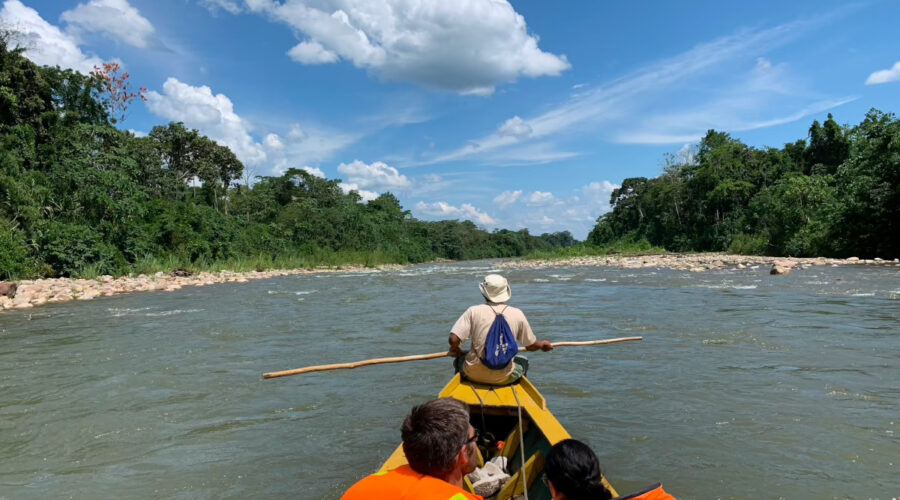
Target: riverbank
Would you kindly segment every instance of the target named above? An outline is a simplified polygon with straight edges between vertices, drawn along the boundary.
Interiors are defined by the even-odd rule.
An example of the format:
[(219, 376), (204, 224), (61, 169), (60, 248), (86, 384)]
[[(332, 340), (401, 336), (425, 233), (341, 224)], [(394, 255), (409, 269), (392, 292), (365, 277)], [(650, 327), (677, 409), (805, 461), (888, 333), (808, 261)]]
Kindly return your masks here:
[[(217, 272), (201, 272), (190, 275), (176, 271), (168, 273), (158, 272), (154, 274), (121, 277), (101, 276), (95, 279), (59, 278), (17, 281), (14, 294), (0, 297), (0, 310), (25, 309), (51, 303), (93, 299), (99, 297), (146, 291), (173, 291), (189, 286), (205, 286), (219, 283), (240, 282), (284, 276), (321, 273), (352, 272), (404, 268), (400, 265), (388, 264), (375, 267), (345, 266), (241, 272), (225, 270)], [(866, 265), (900, 267), (900, 260), (860, 259), (853, 257), (845, 259), (821, 258), (791, 258), (739, 255), (719, 253), (698, 254), (668, 254), (583, 256), (554, 259), (520, 259), (500, 262), (498, 268), (530, 268), (580, 266), (603, 266), (629, 269), (660, 268), (698, 272), (731, 269), (758, 269), (764, 266), (772, 274), (785, 274), (815, 266)]]
[(375, 267), (349, 266), (240, 272), (236, 272), (225, 270), (217, 272), (201, 272), (189, 275), (182, 270), (169, 273), (158, 272), (151, 275), (125, 276), (121, 277), (103, 276), (93, 279), (59, 278), (17, 281), (13, 296), (0, 296), (0, 311), (11, 309), (25, 309), (51, 303), (79, 300), (90, 300), (95, 298), (144, 291), (172, 291), (189, 286), (203, 286), (231, 282), (240, 282), (284, 276), (307, 274), (345, 272), (358, 272), (388, 269), (399, 269), (404, 266), (387, 264)]
[(701, 272), (725, 269), (739, 269), (767, 267), (771, 274), (787, 274), (796, 269), (804, 269), (814, 266), (870, 265), (900, 267), (900, 259), (887, 260), (879, 259), (860, 259), (854, 256), (846, 259), (822, 258), (793, 258), (739, 255), (722, 253), (703, 253), (697, 254), (604, 255), (592, 256), (583, 256), (543, 259), (522, 259), (500, 263), (498, 267), (515, 268), (530, 268), (576, 266), (602, 266), (632, 269), (649, 268), (665, 268), (695, 272)]

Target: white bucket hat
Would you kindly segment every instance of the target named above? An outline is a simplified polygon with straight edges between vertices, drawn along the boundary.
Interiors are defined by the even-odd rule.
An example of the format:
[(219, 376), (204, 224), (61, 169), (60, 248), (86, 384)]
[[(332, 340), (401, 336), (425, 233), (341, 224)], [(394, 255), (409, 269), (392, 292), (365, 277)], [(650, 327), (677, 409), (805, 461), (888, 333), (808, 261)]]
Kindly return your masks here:
[(503, 303), (509, 300), (511, 296), (511, 291), (507, 279), (497, 274), (486, 275), (483, 282), (478, 285), (482, 294), (487, 300), (497, 303)]

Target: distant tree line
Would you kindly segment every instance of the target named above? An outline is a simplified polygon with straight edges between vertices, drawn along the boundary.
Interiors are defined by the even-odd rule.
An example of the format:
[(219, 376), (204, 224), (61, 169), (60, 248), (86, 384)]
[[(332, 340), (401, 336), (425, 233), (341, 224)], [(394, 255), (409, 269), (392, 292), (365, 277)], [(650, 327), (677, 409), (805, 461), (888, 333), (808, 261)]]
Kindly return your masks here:
[(872, 109), (861, 123), (852, 127), (838, 125), (830, 113), (825, 123), (813, 122), (807, 139), (787, 144), (781, 149), (749, 147), (725, 133), (710, 130), (691, 155), (670, 156), (661, 176), (628, 178), (611, 195), (612, 211), (601, 216), (587, 239), (593, 245), (608, 245), (613, 242), (643, 240), (672, 251), (723, 251), (784, 256), (846, 256), (900, 258), (900, 121), (892, 114)]
[(205, 265), (249, 256), (273, 263), (283, 256), (319, 256), (349, 252), (354, 256), (378, 254), (380, 262), (420, 262), (438, 258), (467, 259), (516, 256), (571, 244), (575, 241), (568, 232), (532, 236), (527, 230), (486, 232), (469, 221), (426, 222), (413, 218), (390, 192), (364, 204), (356, 191), (344, 194), (338, 180), (321, 179), (299, 169), (288, 169), (283, 175), (259, 178), (253, 185), (236, 183), (243, 176), (243, 165), (232, 151), (178, 122), (154, 127), (145, 138), (114, 127), (137, 92), (130, 92), (116, 65), (86, 75), (56, 67), (39, 67), (27, 59), (11, 42), (10, 33), (0, 32), (0, 279), (128, 273), (168, 265)]

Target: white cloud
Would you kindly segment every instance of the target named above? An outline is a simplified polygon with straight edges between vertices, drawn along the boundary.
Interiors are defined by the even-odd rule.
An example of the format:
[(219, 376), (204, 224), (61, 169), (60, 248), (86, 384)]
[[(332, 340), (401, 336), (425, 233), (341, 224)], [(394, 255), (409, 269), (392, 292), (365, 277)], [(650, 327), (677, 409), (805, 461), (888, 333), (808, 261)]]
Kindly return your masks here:
[(453, 91), (465, 94), (486, 95), (492, 93), (496, 85), (515, 81), (520, 77), (535, 77), (559, 74), (571, 67), (565, 57), (541, 51), (536, 36), (529, 34), (524, 18), (505, 0), (477, 0), (462, 2), (438, 2), (426, 0), (322, 0), (312, 3), (301, 0), (247, 0), (248, 7), (287, 24), (307, 36), (308, 40), (290, 50), (293, 58), (307, 64), (320, 64), (338, 58), (352, 62), (356, 67), (368, 69), (385, 79), (409, 81), (428, 87)]
[(749, 97), (743, 102), (713, 102), (708, 105), (684, 112), (662, 113), (640, 124), (637, 129), (623, 132), (611, 138), (616, 142), (627, 144), (673, 144), (699, 141), (709, 129), (714, 129), (735, 132), (759, 129), (793, 122), (808, 116), (826, 111), (858, 99), (856, 96), (817, 101), (790, 114), (768, 118), (741, 117), (737, 108), (762, 107), (760, 99)]
[(682, 164), (691, 165), (695, 164), (696, 158), (696, 143), (686, 143), (676, 152), (675, 157), (679, 159)]
[(213, 94), (209, 86), (192, 86), (181, 82), (174, 78), (168, 78), (163, 86), (163, 94), (153, 91), (147, 92), (147, 106), (155, 114), (169, 120), (184, 122), (186, 126), (197, 129), (217, 142), (229, 147), (243, 163), (250, 165), (258, 165), (266, 161), (267, 155), (262, 145), (254, 140), (249, 133), (249, 124), (234, 112), (232, 101), (223, 94)]
[(339, 61), (339, 56), (335, 53), (324, 48), (320, 43), (313, 41), (304, 41), (289, 50), (288, 54), (293, 60), (302, 64), (311, 65), (333, 63)]
[(519, 200), (523, 193), (523, 190), (516, 190), (514, 191), (505, 191), (493, 199), (494, 204), (499, 206), (501, 209), (506, 207), (514, 203)]
[[(438, 155), (422, 164), (431, 164), (454, 161), (469, 157), (484, 158), (491, 150), (502, 156), (521, 147), (522, 143), (553, 137), (569, 138), (576, 132), (601, 135), (618, 142), (692, 142), (708, 128), (731, 130), (761, 128), (801, 118), (813, 111), (842, 104), (854, 98), (833, 98), (812, 102), (809, 96), (817, 93), (801, 87), (802, 81), (790, 77), (784, 66), (775, 65), (760, 56), (792, 41), (847, 11), (850, 7), (835, 10), (823, 16), (778, 25), (767, 29), (745, 30), (699, 45), (674, 57), (654, 62), (613, 80), (571, 94), (566, 101), (544, 113), (531, 118), (515, 115), (508, 122), (514, 130), (531, 130), (527, 135), (509, 133), (509, 129), (498, 130), (486, 136), (472, 140), (453, 151)], [(697, 111), (693, 125), (703, 123), (706, 128), (689, 127), (677, 119), (686, 117), (692, 110)], [(645, 123), (635, 127), (634, 117), (653, 116), (657, 123)], [(789, 110), (784, 116), (771, 116), (774, 110)], [(713, 81), (723, 90), (708, 92)], [(747, 60), (753, 63), (747, 71)]]
[(582, 187), (581, 191), (590, 205), (595, 206), (599, 206), (603, 212), (610, 210), (609, 202), (612, 192), (621, 186), (606, 180), (599, 182), (592, 182)]
[(525, 199), (526, 203), (530, 206), (545, 206), (551, 204), (556, 201), (556, 200), (553, 194), (549, 192), (535, 191), (529, 195)]
[(360, 135), (309, 124), (303, 129), (298, 123), (292, 123), (283, 139), (279, 138), (284, 147), (280, 149), (269, 148), (268, 155), (276, 172), (283, 172), (290, 168), (300, 165), (315, 164), (330, 159), (333, 155), (358, 139)]
[(210, 12), (214, 13), (218, 12), (219, 9), (224, 10), (232, 14), (239, 14), (243, 10), (240, 5), (236, 0), (200, 0), (200, 4), (207, 8)]
[(376, 192), (360, 189), (358, 185), (353, 183), (341, 183), (340, 186), (344, 193), (348, 194), (352, 191), (356, 191), (360, 196), (362, 202), (367, 202), (375, 199), (380, 195)]
[(280, 150), (284, 149), (284, 145), (280, 138), (276, 133), (270, 133), (265, 136), (264, 142), (267, 148), (275, 150)]
[(147, 137), (148, 135), (146, 132), (140, 131), (133, 129), (128, 129), (128, 131), (132, 133), (134, 136), (139, 138), (143, 137)]
[(288, 137), (297, 140), (301, 140), (306, 138), (306, 134), (299, 124), (293, 123), (288, 133)]
[(411, 181), (405, 176), (399, 173), (397, 169), (379, 161), (369, 164), (356, 160), (349, 164), (343, 163), (339, 165), (337, 169), (339, 173), (346, 175), (348, 184), (353, 184), (365, 188), (383, 191), (408, 188), (412, 185)]
[(154, 39), (154, 28), (150, 22), (140, 14), (140, 12), (125, 0), (91, 0), (87, 3), (79, 4), (76, 8), (62, 12), (61, 19), (68, 23), (68, 29), (76, 36), (82, 32), (89, 32), (104, 33), (133, 46), (145, 49)]
[(550, 193), (535, 191), (527, 195), (521, 195), (522, 191), (506, 191), (493, 199), (498, 206), (503, 221), (511, 227), (528, 228), (532, 234), (540, 234), (546, 232), (556, 232), (568, 230), (578, 239), (584, 239), (593, 227), (597, 218), (610, 210), (609, 199), (613, 190), (620, 186), (608, 181), (590, 183), (581, 187), (568, 196), (559, 197)]
[(70, 68), (86, 74), (91, 72), (95, 66), (99, 66), (104, 62), (99, 58), (92, 55), (86, 55), (80, 50), (75, 39), (71, 36), (62, 32), (59, 28), (46, 22), (35, 10), (22, 4), (19, 0), (7, 0), (0, 11), (0, 22), (6, 25), (16, 33), (16, 42), (26, 48), (25, 56), (39, 65), (59, 66), (63, 68)]
[(312, 175), (319, 178), (326, 178), (326, 176), (322, 170), (318, 168), (314, 167), (305, 166), (300, 170), (303, 170)]
[(892, 82), (900, 81), (900, 62), (896, 62), (892, 68), (873, 72), (866, 80), (866, 85), (871, 85), (882, 84)]
[(531, 126), (526, 123), (519, 116), (515, 116), (509, 119), (500, 126), (498, 130), (498, 133), (503, 136), (511, 136), (520, 140), (525, 139), (533, 132)]
[(493, 227), (497, 225), (497, 221), (488, 214), (479, 210), (471, 204), (465, 203), (458, 207), (454, 206), (442, 201), (432, 203), (418, 202), (415, 206), (415, 211), (430, 217), (445, 219), (459, 219), (470, 220), (482, 226)]

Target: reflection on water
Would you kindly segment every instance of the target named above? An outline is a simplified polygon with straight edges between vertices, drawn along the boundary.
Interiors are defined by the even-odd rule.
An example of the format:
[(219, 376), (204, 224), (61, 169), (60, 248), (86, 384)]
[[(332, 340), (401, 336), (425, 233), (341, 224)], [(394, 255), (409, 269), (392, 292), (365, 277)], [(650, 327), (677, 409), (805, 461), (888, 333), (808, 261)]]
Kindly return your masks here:
[(700, 272), (589, 268), (502, 269), (487, 262), (418, 266), (400, 271), (282, 277), (264, 281), (104, 298), (0, 314), (0, 498), (334, 498), (387, 457), (399, 439), (399, 423), (410, 406), (434, 396), (450, 377), (449, 360), (399, 364), (262, 381), (262, 372), (316, 364), (443, 350), (449, 328), (462, 311), (480, 298), (475, 285), (485, 273), (504, 272), (512, 281), (513, 303), (525, 310), (539, 338), (570, 341), (643, 334), (643, 342), (532, 353), (531, 378), (546, 396), (553, 411), (573, 436), (589, 441), (599, 454), (612, 481), (623, 491), (659, 480), (679, 498), (890, 498), (900, 496), (900, 366), (897, 362), (897, 336), (900, 329), (900, 272), (895, 268), (813, 268), (785, 276), (767, 276), (764, 270)]

